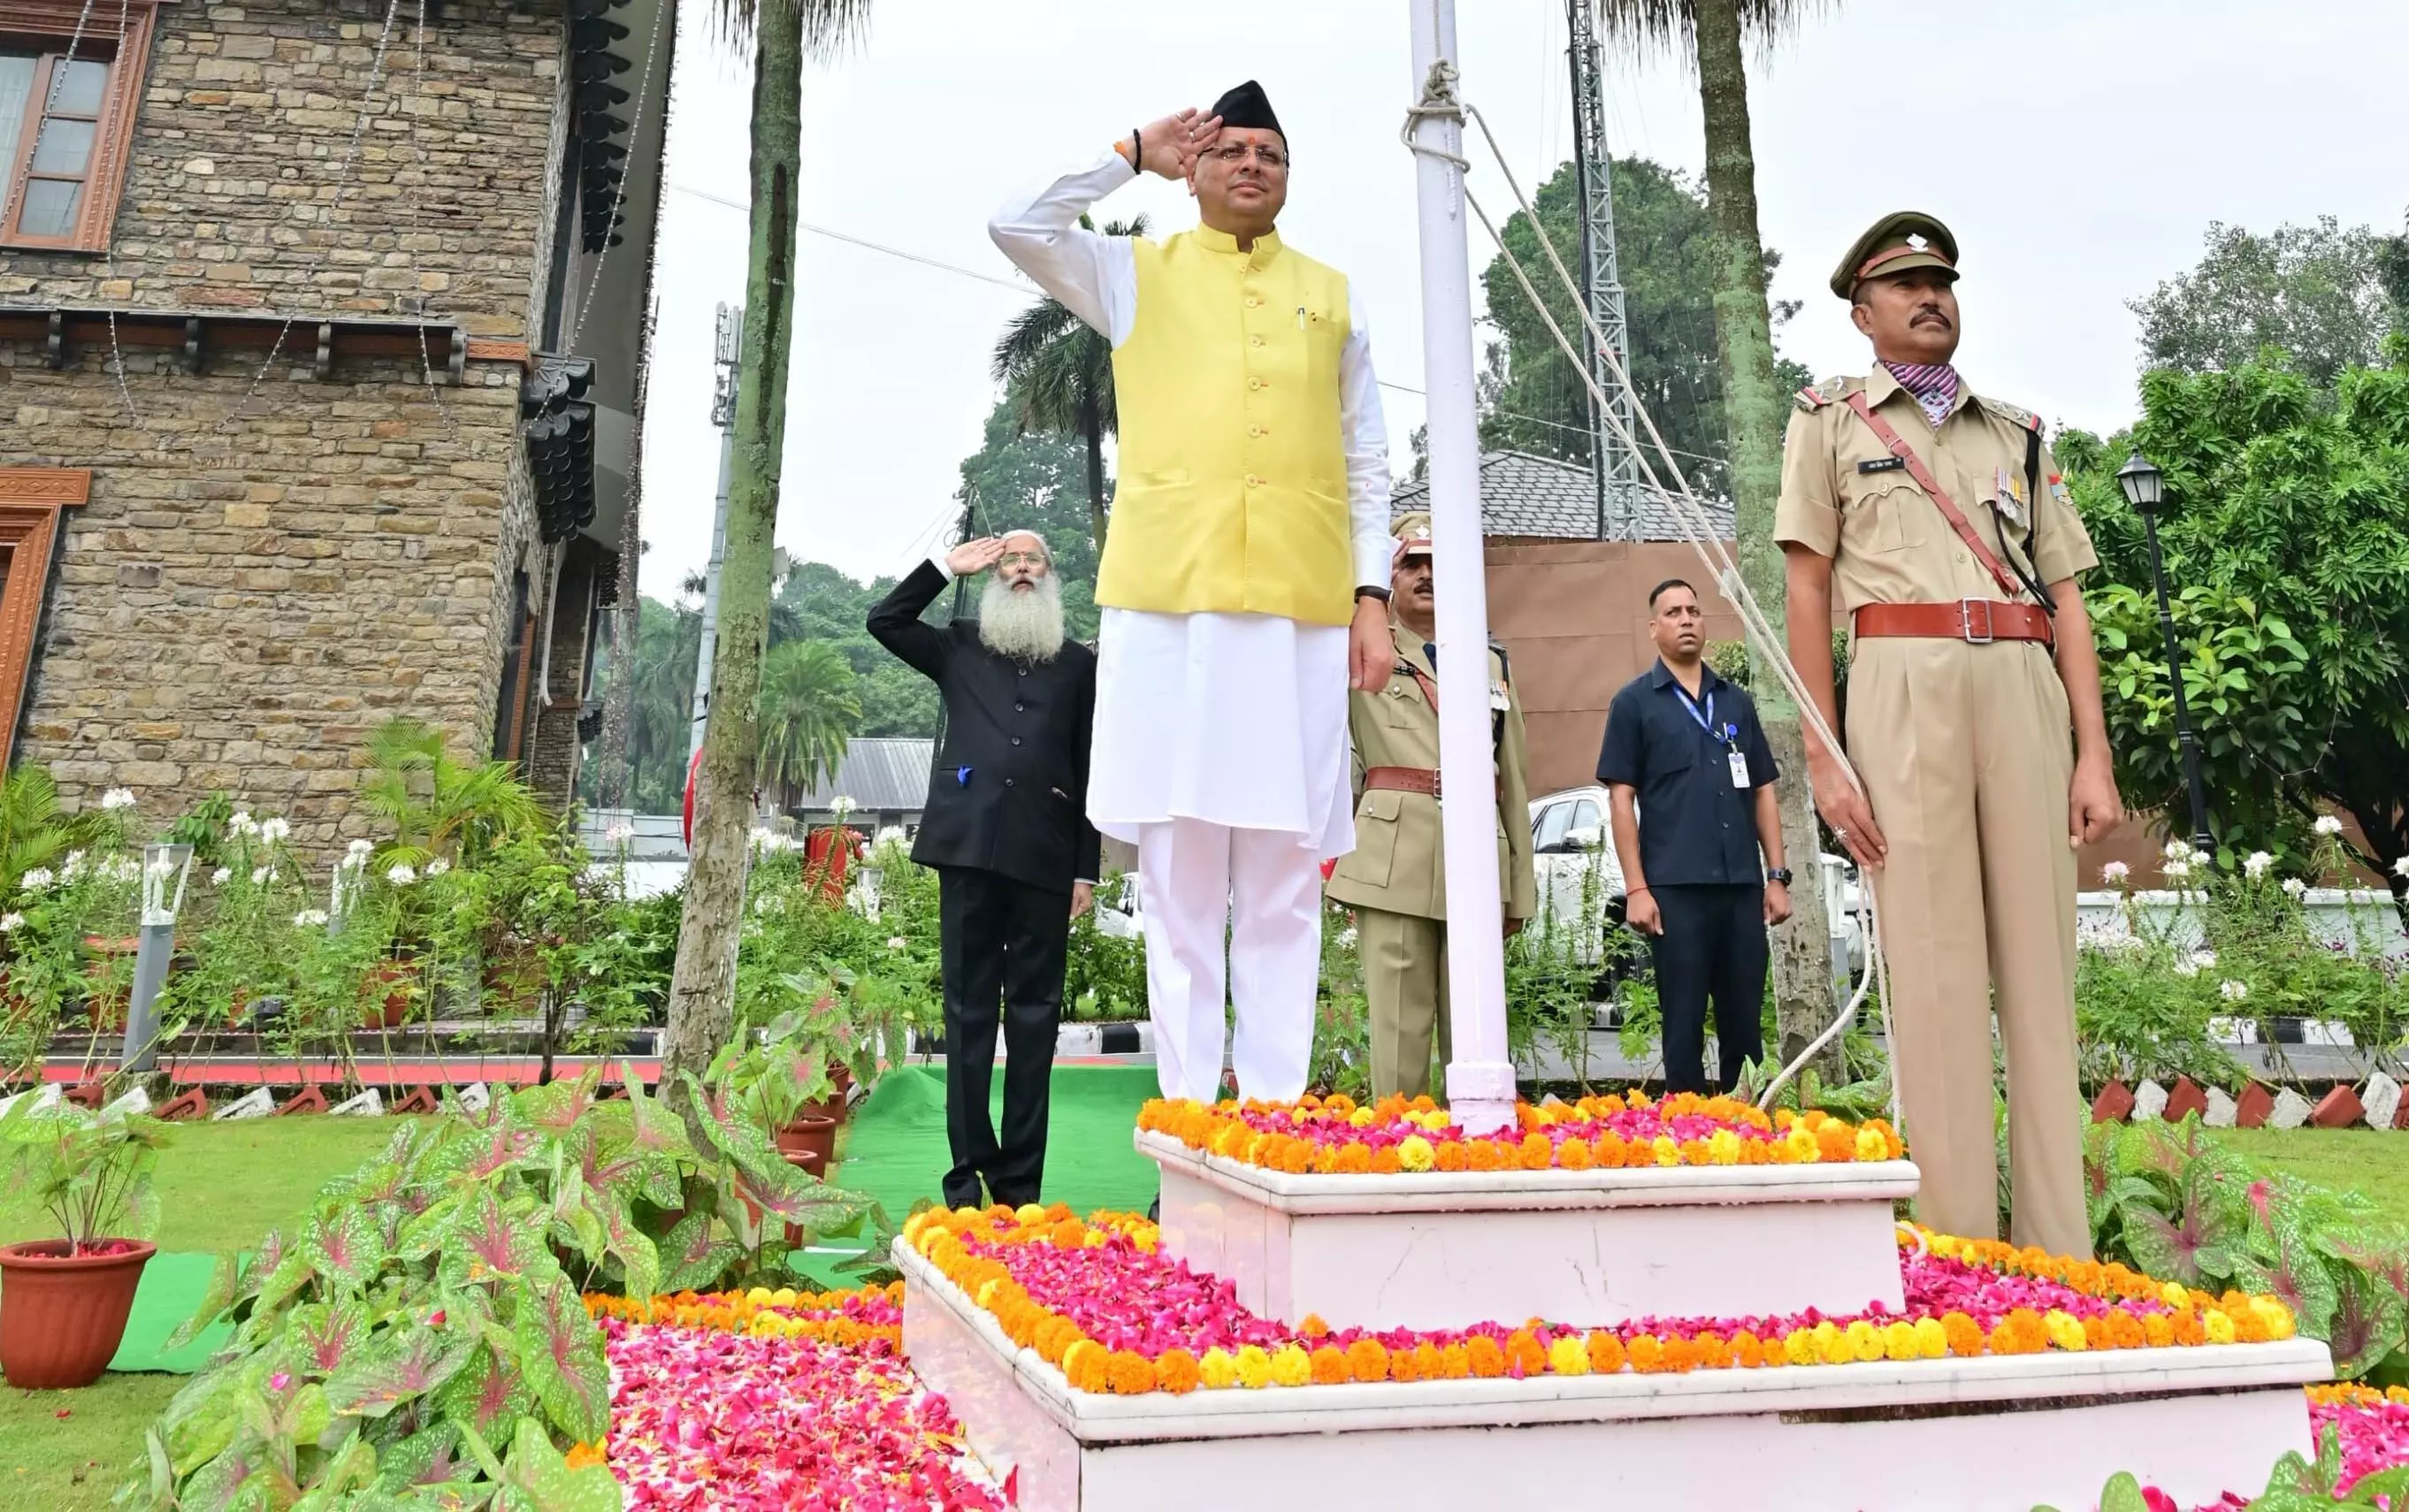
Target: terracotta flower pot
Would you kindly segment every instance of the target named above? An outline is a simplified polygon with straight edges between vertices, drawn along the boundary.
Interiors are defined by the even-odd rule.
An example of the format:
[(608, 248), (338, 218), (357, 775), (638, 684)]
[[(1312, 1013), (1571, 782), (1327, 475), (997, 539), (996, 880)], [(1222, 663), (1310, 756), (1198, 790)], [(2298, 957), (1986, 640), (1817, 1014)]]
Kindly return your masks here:
[(807, 1154), (817, 1156), (820, 1170), (833, 1157), (837, 1120), (829, 1116), (805, 1112), (779, 1129), (775, 1135), (776, 1147), (789, 1157)]
[(99, 1378), (121, 1344), (140, 1275), (156, 1246), (147, 1241), (103, 1241), (102, 1246), (123, 1246), (114, 1253), (70, 1255), (65, 1241), (38, 1241), (0, 1246), (0, 1371), (9, 1385), (24, 1390), (84, 1388)]
[(400, 1026), (408, 1017), (411, 1002), (410, 986), (417, 973), (414, 963), (399, 960), (384, 960), (372, 967), (363, 981), (363, 1028), (388, 1030)]
[(540, 998), (545, 968), (534, 946), (519, 943), (500, 946), (483, 968), (482, 986), (488, 1012), (506, 1015), (533, 1010)]

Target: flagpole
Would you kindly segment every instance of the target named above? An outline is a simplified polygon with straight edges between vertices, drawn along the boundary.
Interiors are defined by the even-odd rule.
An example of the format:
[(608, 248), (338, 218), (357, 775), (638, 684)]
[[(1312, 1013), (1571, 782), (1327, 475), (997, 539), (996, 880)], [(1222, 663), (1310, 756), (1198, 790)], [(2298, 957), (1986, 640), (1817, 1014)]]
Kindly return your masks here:
[[(1446, 113), (1419, 116), (1412, 136), (1416, 152), (1430, 484), (1439, 687), (1464, 691), (1441, 699), (1439, 727), (1445, 884), (1450, 924), (1448, 945), (1453, 1058), (1446, 1071), (1447, 1100), (1458, 1123), (1474, 1135), (1489, 1134), (1514, 1123), (1515, 1086), (1506, 1038), (1503, 919), (1497, 857), (1494, 757), (1492, 748), (1485, 583), (1479, 495), (1479, 468), (1466, 210), (1461, 179), (1462, 121)], [(1455, 62), (1454, 0), (1412, 0), (1413, 91), (1418, 107), (1457, 98), (1454, 89), (1433, 90), (1435, 66)]]

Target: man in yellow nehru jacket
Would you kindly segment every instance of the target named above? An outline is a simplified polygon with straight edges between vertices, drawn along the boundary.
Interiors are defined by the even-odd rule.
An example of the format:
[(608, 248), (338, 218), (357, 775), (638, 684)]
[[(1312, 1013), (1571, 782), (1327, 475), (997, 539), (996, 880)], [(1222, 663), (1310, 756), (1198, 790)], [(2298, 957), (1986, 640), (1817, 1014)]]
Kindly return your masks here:
[[(1861, 799), (1828, 749), (1810, 738), (1808, 764), (1818, 811), (1873, 879), (1890, 980), (1894, 1057), (1911, 1156), (1922, 1170), (1919, 1218), (1950, 1234), (1996, 1236), (1998, 1183), (1992, 1096), (1994, 1013), (2008, 1075), (2013, 1242), (2061, 1254), (2088, 1255), (2074, 1032), (2075, 845), (2102, 838), (2123, 819), (2106, 737), (2095, 646), (2077, 577), (2098, 561), (2031, 412), (1971, 392), (1952, 363), (1960, 339), (1956, 240), (1936, 218), (1904, 211), (1882, 219), (1851, 248), (1830, 281), (1876, 359), (1869, 377), (1835, 379), (1800, 390), (1787, 433), (1775, 534), (1786, 552), (1790, 656), (1866, 787)], [(1834, 706), (1830, 625), (1836, 601), (1853, 632), (1845, 728)]]
[[(1101, 831), (1136, 845), (1159, 1083), (1164, 1096), (1211, 1102), (1221, 1093), (1226, 988), (1237, 1018), (1230, 1059), (1243, 1096), (1291, 1101), (1305, 1089), (1319, 975), (1321, 862), (1353, 848), (1347, 735), (1349, 690), (1383, 687), (1395, 659), (1386, 603), (1390, 575), (1387, 444), (1363, 319), (1345, 276), (1285, 246), (1275, 227), (1291, 179), (1290, 145), (1261, 87), (1249, 80), (1203, 112), (1190, 108), (1126, 132), (1093, 162), (999, 211), (989, 232), (1007, 256), (1112, 345), (1118, 423), (1118, 483), (1095, 594), (1103, 609), (1089, 814)], [(1098, 235), (1078, 223), (1089, 208), (1144, 170), (1188, 184), (1203, 223), (1161, 241)]]

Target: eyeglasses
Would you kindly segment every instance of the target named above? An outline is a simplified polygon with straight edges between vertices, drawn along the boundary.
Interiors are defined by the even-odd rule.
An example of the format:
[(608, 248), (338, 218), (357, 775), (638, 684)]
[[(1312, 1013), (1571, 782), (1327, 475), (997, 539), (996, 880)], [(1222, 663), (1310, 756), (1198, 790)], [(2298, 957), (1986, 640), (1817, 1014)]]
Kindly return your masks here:
[(1005, 567), (1043, 568), (1046, 564), (1046, 557), (1041, 553), (1022, 552), (1005, 554), (999, 558), (1000, 565)]
[(1216, 147), (1205, 154), (1230, 166), (1235, 166), (1245, 162), (1250, 153), (1261, 166), (1269, 170), (1282, 170), (1288, 166), (1288, 158), (1277, 147), (1239, 142), (1230, 142)]

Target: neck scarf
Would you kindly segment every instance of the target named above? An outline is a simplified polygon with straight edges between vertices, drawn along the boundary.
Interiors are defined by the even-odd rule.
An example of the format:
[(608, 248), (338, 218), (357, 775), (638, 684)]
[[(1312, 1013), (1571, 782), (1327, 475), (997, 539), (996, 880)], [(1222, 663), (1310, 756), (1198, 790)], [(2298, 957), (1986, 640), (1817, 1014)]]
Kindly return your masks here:
[(1947, 415), (1958, 394), (1960, 382), (1958, 374), (1952, 364), (1903, 364), (1885, 361), (1883, 365), (1900, 384), (1915, 397), (1930, 425), (1937, 429)]

